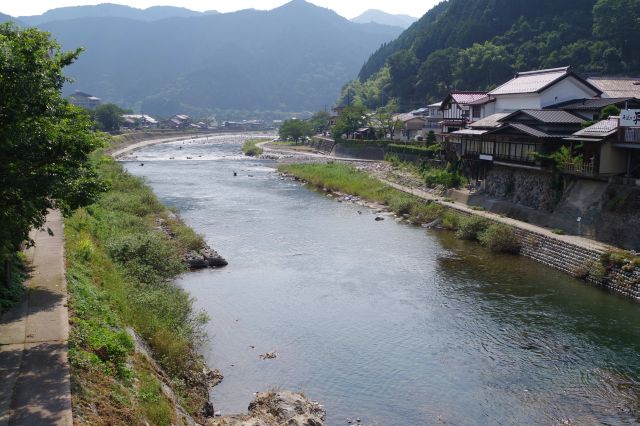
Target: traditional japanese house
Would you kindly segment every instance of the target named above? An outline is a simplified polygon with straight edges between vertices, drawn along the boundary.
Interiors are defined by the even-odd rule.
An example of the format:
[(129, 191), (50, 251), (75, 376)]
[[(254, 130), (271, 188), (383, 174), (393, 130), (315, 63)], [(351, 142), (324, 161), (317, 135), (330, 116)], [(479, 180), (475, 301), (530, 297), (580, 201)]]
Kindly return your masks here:
[(442, 122), (441, 120), (443, 134), (451, 133), (464, 128), (470, 123), (480, 118), (481, 109), (472, 107), (471, 104), (482, 99), (488, 99), (487, 92), (475, 92), (453, 91), (445, 97), (441, 104), (440, 108), (443, 113)]
[(548, 110), (521, 110), (511, 113), (497, 113), (476, 122), (467, 129), (457, 131), (452, 134), (459, 146), (459, 154), (472, 177), (482, 178), (494, 164), (505, 166), (540, 170), (547, 167), (541, 156), (554, 152), (562, 145), (568, 143), (564, 139), (580, 129), (581, 124), (584, 120), (580, 117), (567, 111), (546, 109)]
[(601, 112), (603, 108), (613, 105), (620, 109), (636, 109), (640, 108), (640, 99), (632, 97), (622, 97), (620, 98), (600, 98), (582, 99), (574, 100), (557, 104), (551, 107), (565, 110), (580, 116), (589, 121), (598, 121), (601, 117)]
[(558, 164), (558, 168), (566, 173), (590, 177), (605, 177), (617, 175), (627, 172), (627, 166), (629, 154), (623, 147), (617, 146), (619, 141), (619, 117), (610, 117), (576, 132), (565, 140), (570, 142), (572, 157), (562, 164)]

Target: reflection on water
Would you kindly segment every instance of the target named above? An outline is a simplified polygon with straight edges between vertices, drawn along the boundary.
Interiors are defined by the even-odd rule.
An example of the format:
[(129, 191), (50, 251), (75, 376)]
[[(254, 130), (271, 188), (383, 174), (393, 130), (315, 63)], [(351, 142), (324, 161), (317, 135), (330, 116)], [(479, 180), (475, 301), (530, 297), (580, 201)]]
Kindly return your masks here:
[[(185, 220), (231, 263), (226, 268), (187, 274), (177, 281), (197, 299), (197, 305), (213, 318), (208, 326), (211, 343), (204, 351), (211, 365), (224, 371), (225, 379), (213, 392), (214, 405), (225, 413), (244, 411), (254, 391), (277, 388), (300, 390), (327, 406), (330, 424), (346, 424), (347, 418), (360, 417), (365, 424), (560, 424), (633, 424), (637, 418), (640, 389), (640, 306), (585, 285), (524, 258), (491, 255), (473, 243), (458, 241), (449, 233), (432, 232), (386, 220), (376, 223), (372, 213), (357, 214), (361, 207), (335, 202), (290, 181), (280, 180), (271, 163), (238, 156), (243, 136), (223, 136), (207, 140), (161, 145), (136, 152), (137, 162), (124, 163), (131, 172), (146, 177), (163, 201), (180, 209)], [(275, 350), (280, 354), (277, 359), (261, 360), (258, 355)]]

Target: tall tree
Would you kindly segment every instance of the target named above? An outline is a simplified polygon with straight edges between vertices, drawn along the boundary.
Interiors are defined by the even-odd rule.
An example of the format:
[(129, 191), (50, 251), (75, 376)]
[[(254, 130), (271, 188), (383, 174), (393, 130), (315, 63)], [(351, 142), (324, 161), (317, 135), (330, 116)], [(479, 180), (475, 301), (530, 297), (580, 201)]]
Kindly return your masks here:
[(62, 69), (71, 64), (78, 56), (81, 51), (63, 52), (59, 44), (52, 40), (47, 33), (34, 29), (20, 29), (10, 24), (2, 24), (0, 28), (0, 126), (0, 230), (0, 255), (6, 255), (18, 249), (21, 242), (27, 239), (30, 228), (43, 226), (48, 208), (59, 208), (66, 212), (92, 200), (102, 187), (90, 165), (88, 154), (100, 145), (100, 139), (91, 130), (91, 122), (87, 113), (80, 108), (70, 105), (61, 95), (61, 88), (66, 80)]
[(393, 100), (384, 107), (378, 108), (375, 112), (373, 116), (376, 122), (374, 127), (378, 127), (382, 138), (386, 138), (393, 139), (396, 132), (402, 130), (404, 126), (403, 122), (397, 119), (395, 115), (398, 108), (396, 100)]
[(310, 123), (304, 120), (301, 120), (293, 118), (285, 121), (280, 128), (279, 132), (279, 136), (282, 140), (286, 140), (291, 139), (297, 143), (301, 138), (309, 136), (312, 132), (312, 129)]
[(126, 111), (113, 103), (109, 103), (98, 106), (93, 112), (98, 129), (109, 132), (119, 130), (121, 122), (122, 116)]
[(341, 112), (340, 116), (336, 119), (336, 123), (332, 130), (334, 139), (341, 139), (343, 134), (348, 138), (351, 137), (357, 129), (364, 126), (368, 121), (366, 115), (366, 108), (360, 104), (356, 104), (347, 107)]

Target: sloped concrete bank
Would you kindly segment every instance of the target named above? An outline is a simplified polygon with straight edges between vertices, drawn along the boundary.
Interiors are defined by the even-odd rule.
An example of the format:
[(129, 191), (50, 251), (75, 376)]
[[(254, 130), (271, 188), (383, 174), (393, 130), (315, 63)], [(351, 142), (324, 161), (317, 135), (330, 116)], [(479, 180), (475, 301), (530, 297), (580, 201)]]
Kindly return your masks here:
[(615, 247), (577, 236), (563, 235), (556, 235), (547, 229), (485, 211), (476, 211), (466, 205), (444, 201), (425, 191), (409, 188), (390, 182), (385, 182), (397, 189), (411, 194), (431, 202), (435, 202), (462, 215), (475, 215), (484, 217), (492, 221), (513, 226), (516, 234), (521, 244), (520, 254), (596, 286), (620, 295), (640, 301), (640, 270), (636, 267), (620, 265), (613, 265), (603, 262), (603, 255), (621, 250)]

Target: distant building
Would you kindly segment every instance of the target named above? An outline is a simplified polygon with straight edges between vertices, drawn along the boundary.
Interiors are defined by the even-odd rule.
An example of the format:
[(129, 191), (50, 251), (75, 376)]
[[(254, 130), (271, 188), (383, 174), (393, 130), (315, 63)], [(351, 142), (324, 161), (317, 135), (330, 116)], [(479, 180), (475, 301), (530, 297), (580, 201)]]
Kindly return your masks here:
[(176, 129), (182, 129), (189, 128), (192, 123), (192, 118), (187, 115), (182, 114), (178, 114), (168, 119), (163, 122), (163, 126), (166, 127)]
[(142, 114), (126, 114), (122, 116), (122, 122), (121, 126), (127, 128), (151, 128), (158, 127), (159, 123), (156, 119), (148, 115)]
[(640, 77), (630, 78), (632, 77), (591, 77), (587, 79), (588, 82), (602, 91), (602, 97), (609, 98), (630, 98), (628, 97), (640, 98)]
[(67, 98), (70, 103), (88, 110), (94, 109), (101, 104), (101, 99), (90, 94), (84, 92), (76, 91)]

